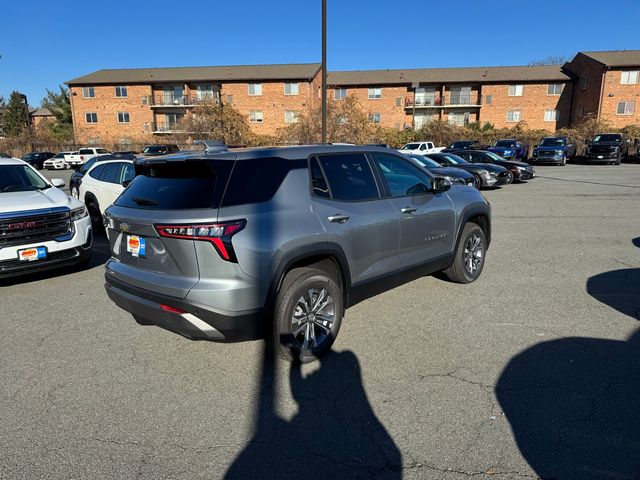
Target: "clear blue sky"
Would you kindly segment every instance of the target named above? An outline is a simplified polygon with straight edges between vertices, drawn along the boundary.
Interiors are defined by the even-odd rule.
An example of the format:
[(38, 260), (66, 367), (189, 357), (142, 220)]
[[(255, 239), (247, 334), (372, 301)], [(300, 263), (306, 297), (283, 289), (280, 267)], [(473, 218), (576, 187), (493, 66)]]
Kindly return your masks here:
[[(7, 97), (14, 88), (28, 94), (30, 105), (38, 105), (46, 91), (70, 79), (103, 68), (114, 68), (312, 62), (320, 61), (320, 0), (293, 0), (177, 1), (112, 0), (108, 2), (69, 0), (20, 0), (3, 2), (0, 41), (0, 95)], [(533, 60), (551, 55), (571, 56), (580, 50), (640, 49), (637, 27), (640, 17), (640, 0), (550, 0), (422, 1), (406, 2), (383, 0), (328, 0), (328, 66), (330, 70), (504, 65), (525, 65)]]

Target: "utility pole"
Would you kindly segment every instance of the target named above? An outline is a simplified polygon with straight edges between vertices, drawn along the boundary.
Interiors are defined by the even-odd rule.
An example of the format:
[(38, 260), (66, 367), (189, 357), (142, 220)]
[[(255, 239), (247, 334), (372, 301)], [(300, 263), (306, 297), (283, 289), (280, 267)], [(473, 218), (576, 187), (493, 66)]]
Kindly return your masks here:
[(327, 143), (327, 73), (326, 50), (326, 23), (327, 19), (326, 14), (326, 0), (322, 0), (322, 66), (321, 70), (322, 78), (322, 85), (321, 89), (322, 101), (322, 143), (323, 145)]

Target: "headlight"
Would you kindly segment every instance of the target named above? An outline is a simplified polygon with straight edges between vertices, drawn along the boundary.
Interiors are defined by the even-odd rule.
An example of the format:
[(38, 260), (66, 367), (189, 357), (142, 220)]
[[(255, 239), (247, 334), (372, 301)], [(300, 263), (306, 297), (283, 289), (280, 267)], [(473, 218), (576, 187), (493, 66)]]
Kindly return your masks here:
[(445, 176), (442, 177), (446, 179), (451, 183), (460, 183), (464, 184), (465, 183), (464, 180), (459, 177), (454, 177), (445, 175)]
[(70, 214), (71, 222), (79, 220), (88, 216), (88, 212), (86, 206), (83, 206), (78, 208), (71, 210)]
[(532, 155), (534, 156), (534, 157), (538, 155), (538, 151), (536, 150), (534, 150)]
[(564, 154), (564, 151), (562, 150), (558, 150), (554, 153), (556, 153), (556, 155), (560, 155), (560, 156)]
[(489, 172), (485, 171), (484, 171), (480, 173), (481, 176), (486, 179), (490, 179), (491, 178), (491, 174)]

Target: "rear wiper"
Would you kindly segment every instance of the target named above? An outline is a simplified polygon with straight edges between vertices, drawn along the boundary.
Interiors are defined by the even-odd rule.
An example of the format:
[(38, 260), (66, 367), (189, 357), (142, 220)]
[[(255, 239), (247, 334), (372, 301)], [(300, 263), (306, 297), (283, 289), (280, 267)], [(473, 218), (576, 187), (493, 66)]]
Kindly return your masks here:
[(142, 198), (138, 197), (132, 197), (132, 199), (136, 204), (140, 205), (155, 206), (159, 205), (159, 202), (151, 199)]

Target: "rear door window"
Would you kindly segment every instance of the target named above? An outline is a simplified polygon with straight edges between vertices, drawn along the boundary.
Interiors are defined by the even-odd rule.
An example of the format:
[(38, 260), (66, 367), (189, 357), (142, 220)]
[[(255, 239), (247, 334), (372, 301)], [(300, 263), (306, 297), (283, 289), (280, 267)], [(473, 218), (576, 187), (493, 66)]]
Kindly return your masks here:
[(89, 174), (90, 177), (95, 179), (99, 181), (103, 173), (106, 166), (107, 165), (100, 165), (90, 171)]
[(136, 166), (136, 176), (129, 186), (117, 200), (115, 204), (119, 206), (141, 209), (156, 209), (171, 210), (217, 208), (233, 164), (233, 160), (208, 161), (202, 160), (183, 161), (156, 163), (145, 163)]
[(318, 158), (327, 179), (331, 193), (331, 197), (336, 200), (351, 201), (360, 201), (371, 200), (380, 198), (379, 192), (369, 163), (365, 155), (360, 153), (347, 154), (323, 155)]
[(116, 184), (120, 183), (119, 181), (121, 172), (122, 164), (120, 163), (108, 163), (110, 164), (105, 164), (99, 179), (101, 181), (109, 183)]
[(312, 188), (312, 191), (315, 196), (327, 198), (330, 197), (330, 191), (326, 179), (318, 162), (318, 158), (312, 158), (310, 161), (310, 172)]

